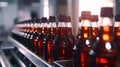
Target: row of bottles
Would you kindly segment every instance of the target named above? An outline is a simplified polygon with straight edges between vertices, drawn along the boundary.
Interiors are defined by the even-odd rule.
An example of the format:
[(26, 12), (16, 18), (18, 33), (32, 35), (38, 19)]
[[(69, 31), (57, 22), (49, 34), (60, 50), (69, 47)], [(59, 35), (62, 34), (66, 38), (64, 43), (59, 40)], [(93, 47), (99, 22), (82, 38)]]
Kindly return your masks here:
[[(71, 19), (69, 16), (61, 15), (57, 16), (59, 17), (52, 16), (48, 17), (50, 18), (48, 19), (44, 17), (40, 19), (37, 19), (29, 20), (16, 24), (15, 25), (13, 29), (12, 37), (14, 38), (23, 44), (24, 44), (24, 46), (31, 50), (33, 52), (40, 57), (44, 59), (49, 62), (52, 62), (58, 60), (65, 60), (72, 59), (73, 55), (73, 51), (72, 49), (75, 42), (75, 39), (73, 35), (72, 34), (71, 23)], [(16, 31), (23, 34), (21, 37), (17, 32), (16, 34)]]
[[(72, 59), (74, 62), (74, 67), (117, 67), (117, 62), (120, 61), (116, 59), (120, 59), (119, 55), (120, 53), (119, 49), (120, 47), (120, 14), (118, 14), (114, 17), (113, 10), (113, 8), (111, 7), (102, 7), (101, 10), (100, 17), (100, 21), (98, 15), (91, 15), (91, 12), (89, 11), (82, 11), (81, 13), (81, 17), (79, 17), (79, 21), (78, 26), (79, 24), (78, 33), (78, 34), (75, 38), (72, 33), (71, 18), (68, 16), (63, 15), (55, 16), (50, 16), (49, 19), (48, 19), (44, 17), (40, 19), (34, 19), (21, 22), (15, 25), (13, 29), (12, 37), (22, 43), (22, 44), (33, 52), (40, 57), (49, 62), (52, 62), (58, 60), (68, 60)], [(115, 18), (115, 22), (114, 19), (112, 18)], [(100, 24), (97, 23), (100, 22)]]
[[(91, 15), (90, 11), (85, 11), (81, 12), (81, 27), (79, 29), (80, 31), (78, 35), (77, 34), (78, 39), (74, 45), (74, 49), (73, 47), (74, 53), (74, 66), (77, 67), (120, 67), (118, 66), (119, 64), (119, 59), (118, 61), (120, 55), (118, 54), (120, 54), (119, 50), (120, 46), (119, 47), (120, 42), (120, 38), (119, 40), (120, 34), (119, 36), (120, 30), (119, 31), (120, 23), (120, 16), (118, 13), (115, 17), (115, 21), (114, 22), (113, 8), (111, 7), (103, 7), (101, 8), (100, 19), (101, 17), (100, 21), (100, 25), (98, 25), (98, 16), (96, 15)], [(91, 16), (91, 20), (90, 18)]]

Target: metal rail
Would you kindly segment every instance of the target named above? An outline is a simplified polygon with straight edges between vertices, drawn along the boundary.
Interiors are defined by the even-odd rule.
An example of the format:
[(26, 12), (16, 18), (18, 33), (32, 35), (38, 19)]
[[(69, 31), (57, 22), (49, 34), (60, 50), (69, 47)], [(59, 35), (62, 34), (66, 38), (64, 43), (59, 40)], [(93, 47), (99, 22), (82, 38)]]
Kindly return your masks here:
[(37, 56), (25, 47), (20, 43), (11, 37), (8, 37), (8, 40), (11, 41), (14, 46), (17, 47), (18, 50), (31, 61), (35, 66), (40, 67), (54, 67), (42, 59)]

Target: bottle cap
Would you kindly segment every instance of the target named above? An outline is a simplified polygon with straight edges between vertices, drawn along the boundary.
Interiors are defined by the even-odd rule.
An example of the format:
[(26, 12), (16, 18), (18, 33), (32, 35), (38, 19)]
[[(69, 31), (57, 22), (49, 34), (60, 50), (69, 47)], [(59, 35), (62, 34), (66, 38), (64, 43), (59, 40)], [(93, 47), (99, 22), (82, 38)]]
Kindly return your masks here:
[(32, 21), (32, 23), (36, 23), (37, 18), (33, 18)]
[(111, 7), (102, 7), (101, 10), (100, 17), (113, 17), (113, 8)]
[(116, 14), (115, 17), (115, 21), (120, 21), (120, 14)]
[(93, 21), (97, 22), (98, 20), (98, 15), (91, 15), (91, 21)]
[(44, 23), (44, 17), (43, 17), (40, 19), (42, 23), (43, 21)]
[(56, 17), (54, 16), (49, 16), (49, 22), (56, 22)]
[(91, 12), (89, 11), (82, 11), (81, 14), (81, 19), (91, 19)]
[(46, 17), (44, 17), (44, 22), (47, 22), (48, 21)]
[(71, 22), (71, 18), (72, 17), (68, 16), (68, 22)]
[(63, 20), (64, 16), (65, 15), (59, 15), (58, 17), (58, 21), (61, 22), (63, 22), (64, 18)]
[(42, 17), (41, 20), (41, 22), (47, 22), (47, 18), (46, 17)]
[(38, 19), (37, 17), (36, 22), (39, 23), (40, 21), (39, 17)]
[(63, 22), (68, 22), (69, 21), (69, 17), (65, 15), (63, 17)]

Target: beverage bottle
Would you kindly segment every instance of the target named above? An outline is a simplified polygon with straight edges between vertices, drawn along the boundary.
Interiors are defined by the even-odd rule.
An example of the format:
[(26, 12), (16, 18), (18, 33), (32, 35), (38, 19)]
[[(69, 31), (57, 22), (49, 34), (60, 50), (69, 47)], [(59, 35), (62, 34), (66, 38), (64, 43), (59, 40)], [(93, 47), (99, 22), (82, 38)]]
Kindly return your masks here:
[[(40, 23), (38, 25), (38, 34), (35, 41), (34, 42), (35, 44), (34, 45), (36, 53), (39, 57), (43, 58), (43, 41), (46, 35), (44, 34), (46, 34), (45, 31), (47, 32), (47, 28), (48, 24), (46, 21), (47, 21), (47, 18), (43, 17), (40, 19)], [(46, 26), (46, 24), (47, 24), (47, 25)]]
[(115, 16), (114, 29), (114, 40), (118, 48), (118, 55), (117, 60), (118, 58), (117, 62), (118, 61), (116, 65), (119, 66), (120, 56), (120, 49), (119, 51), (120, 47), (120, 14), (116, 14)]
[(98, 31), (99, 33), (98, 20), (98, 15), (91, 15), (91, 21), (92, 31), (91, 29), (92, 33), (91, 31), (92, 35), (90, 38), (91, 44), (91, 45), (99, 38), (98, 33), (99, 35)]
[(58, 18), (58, 22), (59, 20), (58, 25), (57, 32), (55, 38), (53, 42), (53, 52), (54, 60), (66, 60), (71, 59), (73, 55), (72, 52), (72, 45), (68, 37), (67, 38), (66, 25), (64, 17), (66, 16), (62, 15), (59, 15)]
[(33, 45), (32, 51), (36, 54), (38, 55), (38, 38), (37, 37), (39, 32), (38, 28), (40, 25), (40, 20), (36, 18), (35, 20), (34, 18), (34, 30), (32, 34), (33, 43), (32, 47)]
[(91, 67), (116, 67), (117, 52), (117, 47), (113, 39), (113, 8), (111, 7), (103, 7), (102, 6), (100, 15), (101, 19), (100, 28), (100, 33), (99, 38), (93, 45), (91, 50), (90, 50), (89, 54), (91, 58)]
[(91, 25), (91, 20), (90, 22), (91, 18), (91, 12), (89, 11), (83, 11), (81, 14), (82, 19), (83, 19), (81, 23), (81, 34), (82, 44), (78, 44), (81, 45), (81, 52), (80, 53), (81, 57), (81, 61), (80, 59), (82, 67), (89, 67), (89, 54), (88, 53), (91, 47), (90, 39), (91, 37), (91, 28), (92, 30)]
[(35, 26), (34, 28), (36, 21), (36, 19), (32, 19), (30, 25), (31, 23), (30, 32), (28, 34), (27, 39), (28, 37), (28, 42), (27, 46), (28, 44), (28, 50), (29, 48), (32, 52), (34, 49), (33, 47), (34, 43), (34, 38), (35, 30)]
[(66, 18), (65, 17), (66, 21), (65, 19), (66, 24), (67, 34), (69, 36), (67, 36), (72, 44), (73, 46), (75, 42), (75, 38), (72, 33), (72, 29), (71, 20), (70, 16), (65, 16)]
[(26, 27), (23, 38), (24, 39), (24, 43), (25, 47), (29, 48), (28, 47), (28, 45), (27, 45), (29, 41), (29, 39), (27, 37), (28, 33), (29, 35), (30, 29), (30, 21), (32, 20), (28, 20), (24, 23), (26, 23)]
[(79, 17), (78, 29), (78, 33), (75, 40), (77, 41), (80, 37), (81, 39), (81, 17)]
[(48, 31), (47, 32), (48, 28), (48, 23), (49, 25), (48, 20), (46, 17), (44, 17), (40, 20), (42, 20), (42, 31), (43, 37), (45, 37)]
[(20, 29), (21, 27), (21, 23), (16, 23), (18, 24), (15, 24), (12, 31), (12, 35), (11, 36), (15, 39), (17, 40), (18, 35), (14, 33), (16, 32), (15, 31)]
[(118, 46), (119, 49), (120, 47), (120, 14), (116, 14), (115, 16), (114, 29), (114, 39), (115, 41)]
[(49, 62), (53, 62), (53, 52), (52, 54), (53, 47), (52, 49), (53, 45), (53, 41), (55, 37), (56, 31), (56, 26), (57, 28), (56, 23), (56, 17), (54, 16), (50, 16), (49, 19), (48, 32), (46, 36), (43, 41), (44, 53), (44, 59)]
[(77, 67), (89, 67), (89, 63), (90, 59), (89, 58), (89, 54), (88, 53), (91, 47), (90, 40), (89, 40), (91, 36), (91, 12), (89, 11), (82, 11), (81, 14), (81, 27), (80, 31), (81, 29), (80, 33), (79, 37), (80, 37), (74, 45), (74, 49), (73, 47), (74, 51), (74, 66)]
[[(21, 21), (23, 22), (19, 22), (20, 24), (16, 26), (20, 28), (15, 30), (19, 32), (17, 35), (18, 37), (15, 39), (17, 40), (24, 45), (24, 34), (26, 30), (26, 21)], [(22, 36), (22, 34), (23, 34), (23, 35)]]

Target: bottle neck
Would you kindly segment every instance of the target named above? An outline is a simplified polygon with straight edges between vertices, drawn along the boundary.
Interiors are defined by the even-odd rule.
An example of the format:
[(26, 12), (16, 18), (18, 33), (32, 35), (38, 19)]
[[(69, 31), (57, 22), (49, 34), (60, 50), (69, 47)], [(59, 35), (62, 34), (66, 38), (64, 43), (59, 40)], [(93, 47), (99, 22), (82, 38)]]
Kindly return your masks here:
[(101, 19), (100, 32), (101, 33), (100, 36), (101, 34), (100, 39), (102, 39), (102, 41), (107, 42), (107, 41), (111, 41), (113, 38), (113, 22), (112, 18), (106, 17), (104, 17)]
[(106, 26), (113, 26), (113, 19), (109, 17), (102, 17), (101, 20), (100, 26), (103, 26), (101, 27)]
[(117, 40), (120, 39), (119, 36), (120, 38), (120, 21), (118, 21), (114, 23), (114, 33), (116, 39), (117, 37)]
[(33, 32), (34, 32), (34, 23), (30, 23), (30, 31)]
[(49, 34), (51, 35), (55, 35), (56, 34), (56, 30), (57, 26), (56, 27), (56, 22), (49, 22)]
[(84, 20), (82, 20), (81, 27), (81, 37), (85, 39), (88, 39), (91, 35), (91, 25), (90, 20), (86, 19)]
[(41, 24), (41, 28), (42, 34), (46, 34), (47, 32), (48, 23), (46, 22), (42, 23)]
[(114, 27), (120, 27), (120, 21), (116, 21), (115, 23), (114, 21)]
[(72, 27), (71, 22), (67, 22), (66, 25), (66, 27), (68, 35), (72, 35)]
[(92, 37), (97, 37), (98, 35), (98, 29), (99, 31), (98, 25), (96, 21), (92, 21), (91, 25), (92, 27)]
[(91, 24), (92, 27), (94, 27), (98, 28), (98, 25), (96, 21), (93, 21)]
[(59, 21), (58, 26), (57, 34), (61, 36), (64, 36), (67, 32), (66, 26), (67, 26), (65, 22), (60, 22)]
[(81, 25), (81, 27), (86, 27), (84, 26), (91, 27), (91, 23), (89, 19), (84, 19), (86, 20), (82, 20)]
[(35, 31), (33, 32), (38, 33), (38, 27), (39, 23), (34, 23), (34, 25)]

